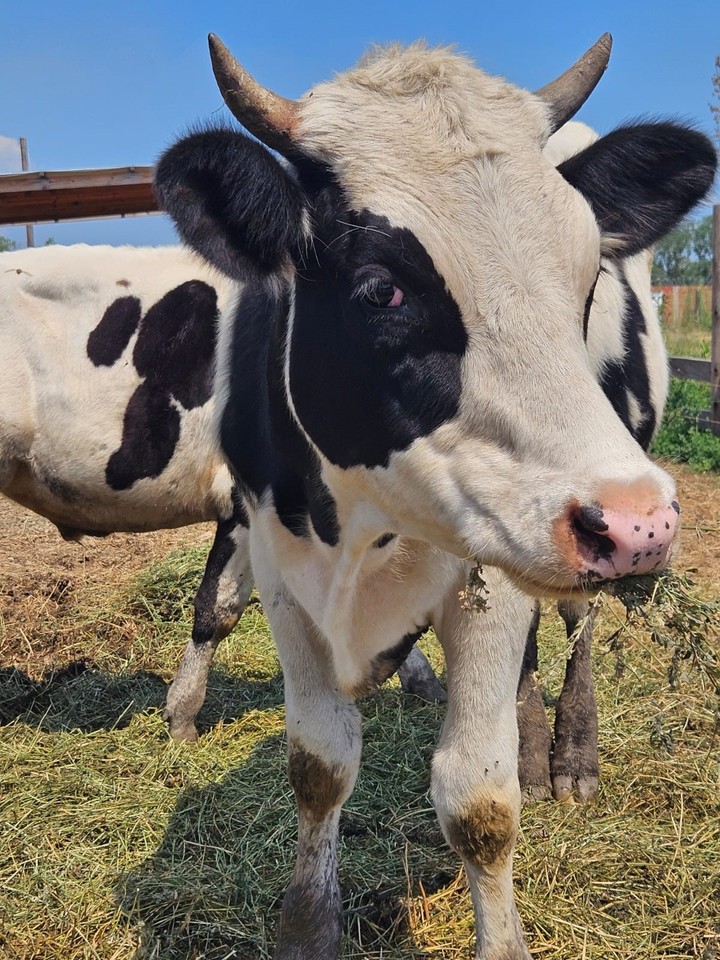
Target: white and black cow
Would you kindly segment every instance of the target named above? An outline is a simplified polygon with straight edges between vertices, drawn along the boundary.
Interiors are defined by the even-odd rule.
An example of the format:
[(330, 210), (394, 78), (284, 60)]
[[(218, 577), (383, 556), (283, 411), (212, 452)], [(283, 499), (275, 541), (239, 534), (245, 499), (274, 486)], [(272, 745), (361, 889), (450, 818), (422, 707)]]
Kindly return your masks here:
[[(610, 43), (606, 36), (576, 66), (534, 95), (484, 73), (462, 55), (421, 45), (374, 50), (357, 67), (291, 102), (257, 85), (214, 37), (210, 39), (216, 77), (227, 104), (249, 131), (291, 161), (290, 171), (259, 143), (227, 129), (207, 130), (180, 140), (157, 167), (157, 193), (189, 245), (240, 284), (236, 311), (219, 327), (220, 437), (248, 506), (252, 568), (274, 633), (284, 671), (290, 779), (299, 805), (298, 857), (281, 912), (276, 957), (330, 960), (340, 951), (341, 911), (337, 869), (338, 818), (356, 778), (362, 747), (356, 699), (392, 673), (426, 623), (433, 623), (447, 662), (448, 710), (432, 770), (432, 793), (444, 835), (465, 863), (476, 916), (478, 959), (529, 958), (513, 899), (511, 863), (518, 821), (516, 690), (538, 593), (573, 600), (610, 578), (662, 568), (669, 555), (679, 511), (672, 479), (648, 460), (600, 388), (583, 337), (585, 317), (602, 262), (637, 254), (664, 233), (707, 192), (717, 161), (708, 139), (680, 125), (647, 123), (614, 131), (556, 168), (541, 154), (548, 137), (580, 107), (606, 66)], [(485, 564), (490, 608), (481, 614), (457, 599), (475, 560)]]
[(53, 521), (68, 541), (120, 531), (148, 531), (213, 520), (219, 524), (196, 600), (193, 634), (196, 650), (206, 652), (207, 665), (183, 676), (168, 710), (172, 735), (185, 739), (195, 737), (194, 717), (204, 699), (207, 671), (214, 647), (235, 625), (252, 589), (247, 536), (247, 518), (219, 446), (214, 409), (214, 379), (217, 315), (232, 308), (234, 285), (187, 251), (176, 248), (150, 249), (77, 246), (7, 252), (0, 256), (0, 492)]
[[(252, 588), (245, 510), (230, 481), (216, 435), (214, 366), (216, 318), (229, 315), (237, 291), (234, 282), (182, 248), (146, 249), (78, 246), (67, 248), (57, 246), (13, 252), (0, 260), (0, 329), (8, 359), (22, 356), (28, 375), (9, 379), (0, 411), (2, 491), (54, 521), (67, 539), (116, 531), (164, 528), (214, 518), (220, 526), (195, 603), (194, 633), (169, 694), (166, 715), (174, 738), (195, 739), (195, 718), (203, 702), (212, 658), (219, 641), (235, 626)], [(644, 446), (660, 416), (667, 391), (667, 366), (657, 312), (651, 300), (649, 258), (640, 254), (620, 261), (605, 263), (590, 311), (586, 340), (593, 369), (626, 425)], [(530, 633), (519, 686), (520, 784), (529, 796), (551, 794), (550, 753), (555, 794), (560, 799), (574, 789), (580, 798), (592, 797), (597, 787), (597, 721), (590, 660), (591, 624), (576, 643), (557, 712), (554, 749), (535, 674), (537, 664), (536, 631)], [(585, 125), (570, 121), (549, 139), (543, 154), (556, 166), (593, 143), (598, 136)], [(445, 694), (416, 646), (399, 669), (403, 688), (427, 699), (443, 699)], [(571, 633), (586, 605), (561, 604)], [(12, 422), (22, 412), (27, 425), (20, 444)], [(101, 453), (77, 457), (79, 431), (86, 446)]]
[[(183, 248), (77, 247), (53, 246), (1, 254), (0, 265), (0, 492), (51, 520), (68, 541), (120, 531), (148, 531), (215, 519), (217, 532), (196, 598), (192, 637), (176, 679), (169, 690), (166, 712), (171, 734), (178, 739), (196, 739), (195, 719), (205, 697), (208, 672), (217, 643), (235, 626), (252, 589), (246, 513), (220, 449), (215, 412), (215, 361), (218, 317), (231, 315), (237, 291), (232, 281)], [(404, 688), (430, 699), (445, 696), (422, 654), (417, 650), (400, 671)]]

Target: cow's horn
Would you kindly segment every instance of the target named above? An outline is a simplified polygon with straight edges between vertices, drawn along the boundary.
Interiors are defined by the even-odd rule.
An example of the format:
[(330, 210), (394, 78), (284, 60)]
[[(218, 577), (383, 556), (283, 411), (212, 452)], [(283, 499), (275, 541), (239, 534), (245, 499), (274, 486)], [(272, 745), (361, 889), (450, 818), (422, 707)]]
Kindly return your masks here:
[(217, 36), (210, 34), (208, 39), (213, 70), (219, 89), (228, 108), (244, 127), (266, 145), (284, 154), (292, 147), (295, 127), (298, 120), (299, 103), (276, 94), (262, 86), (239, 64)]
[(550, 105), (553, 128), (553, 132), (574, 116), (590, 95), (607, 67), (612, 46), (612, 36), (606, 32), (578, 61), (558, 78), (534, 93)]

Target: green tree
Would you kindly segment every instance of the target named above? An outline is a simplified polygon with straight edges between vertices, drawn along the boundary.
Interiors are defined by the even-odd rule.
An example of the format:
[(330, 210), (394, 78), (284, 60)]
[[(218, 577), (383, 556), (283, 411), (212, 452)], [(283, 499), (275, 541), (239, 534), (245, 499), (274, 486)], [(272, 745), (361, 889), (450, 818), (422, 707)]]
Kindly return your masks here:
[(717, 102), (709, 105), (714, 118), (716, 131), (716, 138), (720, 143), (720, 56), (717, 56), (715, 62), (715, 71), (712, 77), (713, 97)]
[(708, 216), (699, 220), (689, 220), (679, 226), (656, 245), (652, 274), (652, 283), (658, 285), (705, 285), (711, 283), (712, 273), (712, 217)]
[(15, 249), (15, 242), (5, 237), (0, 235), (0, 253), (8, 251)]

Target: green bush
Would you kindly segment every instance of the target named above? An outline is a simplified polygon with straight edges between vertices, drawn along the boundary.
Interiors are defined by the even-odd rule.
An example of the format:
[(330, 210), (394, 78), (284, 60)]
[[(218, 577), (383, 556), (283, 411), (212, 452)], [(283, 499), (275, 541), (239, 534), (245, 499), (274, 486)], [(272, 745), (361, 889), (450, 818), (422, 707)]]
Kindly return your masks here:
[(707, 431), (698, 429), (699, 414), (709, 408), (711, 399), (710, 386), (704, 383), (672, 379), (664, 417), (651, 451), (656, 455), (687, 463), (691, 469), (701, 472), (714, 471), (720, 472), (720, 438)]

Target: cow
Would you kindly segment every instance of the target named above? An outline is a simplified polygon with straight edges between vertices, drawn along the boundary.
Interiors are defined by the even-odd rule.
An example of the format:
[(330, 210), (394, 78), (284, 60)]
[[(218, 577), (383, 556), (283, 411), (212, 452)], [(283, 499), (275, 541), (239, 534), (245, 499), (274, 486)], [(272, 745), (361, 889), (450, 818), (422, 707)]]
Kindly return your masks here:
[[(212, 520), (218, 525), (195, 602), (192, 636), (178, 674), (169, 690), (165, 715), (174, 739), (196, 740), (196, 716), (204, 700), (209, 669), (216, 646), (235, 626), (253, 589), (245, 509), (220, 448), (215, 410), (216, 317), (231, 310), (235, 284), (182, 247), (143, 248), (76, 245), (72, 247), (55, 246), (3, 253), (0, 259), (0, 352), (4, 374), (0, 384), (0, 492), (55, 523), (64, 539), (163, 529)], [(400, 671), (404, 689), (430, 699), (443, 699), (444, 693), (419, 649)]]
[[(449, 705), (432, 765), (432, 797), (445, 838), (464, 862), (475, 913), (477, 960), (529, 960), (512, 889), (512, 862), (520, 805), (516, 692), (538, 594), (575, 602), (610, 579), (662, 569), (669, 559), (680, 510), (672, 478), (648, 459), (598, 384), (583, 336), (586, 315), (603, 262), (630, 257), (649, 247), (707, 193), (717, 162), (710, 140), (682, 124), (649, 122), (617, 129), (555, 168), (541, 153), (547, 138), (575, 114), (606, 69), (611, 44), (606, 34), (570, 69), (534, 94), (488, 75), (459, 53), (418, 44), (374, 49), (355, 66), (293, 102), (257, 84), (214, 35), (209, 40), (218, 87), (232, 113), (256, 140), (228, 127), (210, 127), (181, 138), (161, 157), (156, 172), (156, 191), (186, 244), (239, 285), (234, 314), (219, 321), (218, 406), (221, 442), (248, 509), (251, 566), (275, 638), (284, 674), (289, 778), (298, 804), (298, 842), (295, 869), (281, 907), (276, 949), (278, 960), (329, 960), (339, 955), (342, 924), (337, 858), (339, 816), (356, 780), (362, 744), (357, 701), (398, 667), (427, 623), (432, 623), (445, 653)], [(485, 603), (459, 602), (475, 587), (483, 581)]]
[[(204, 701), (209, 670), (216, 647), (237, 623), (253, 587), (245, 510), (220, 452), (215, 414), (214, 331), (216, 312), (228, 313), (235, 287), (228, 278), (182, 248), (97, 247), (80, 244), (70, 248), (55, 246), (11, 252), (0, 261), (0, 337), (16, 374), (5, 381), (0, 409), (0, 490), (54, 522), (68, 541), (115, 532), (160, 529), (213, 519), (219, 525), (196, 599), (193, 632), (176, 678), (169, 688), (165, 716), (174, 739), (192, 741), (197, 738), (196, 716)], [(597, 732), (588, 641), (577, 644), (560, 705), (576, 686), (581, 690), (580, 702), (559, 715), (555, 743), (582, 746), (564, 761), (564, 773), (581, 798), (588, 799), (587, 770), (590, 763), (597, 784)], [(520, 782), (527, 796), (542, 797), (550, 794), (549, 758), (551, 737), (533, 667), (537, 660), (532, 633), (519, 688)], [(445, 694), (416, 645), (398, 671), (403, 689), (427, 700), (444, 700)], [(593, 141), (597, 136), (585, 126), (571, 121), (549, 139), (544, 153), (555, 166)], [(589, 331), (607, 345), (608, 331), (635, 318), (604, 306), (608, 296), (594, 300)], [(645, 328), (652, 334), (650, 360), (663, 356), (657, 316), (652, 304), (643, 303)], [(656, 408), (661, 409), (668, 382), (663, 362), (647, 367)], [(640, 254), (639, 268), (628, 274), (637, 298), (649, 302), (649, 273)], [(615, 277), (609, 264), (605, 283)], [(175, 387), (180, 369), (185, 383)], [(593, 323), (598, 310), (608, 315)], [(554, 773), (561, 755), (555, 750)]]
[[(195, 601), (193, 636), (198, 648), (210, 649), (231, 630), (243, 610), (252, 586), (244, 509), (219, 446), (214, 414), (215, 317), (218, 309), (229, 309), (234, 286), (185, 250), (175, 248), (144, 249), (81, 246), (55, 246), (5, 253), (0, 258), (0, 350), (4, 371), (0, 386), (0, 492), (53, 522), (65, 539), (163, 529), (211, 520), (217, 523), (215, 538)], [(206, 672), (196, 686), (194, 700), (181, 699), (177, 710), (169, 710), (170, 732), (179, 739), (195, 738), (195, 713), (204, 698)]]
[[(252, 588), (245, 510), (220, 455), (214, 413), (214, 380), (207, 365), (215, 350), (208, 336), (214, 322), (213, 301), (225, 313), (234, 291), (230, 280), (181, 248), (147, 249), (78, 246), (68, 248), (54, 246), (5, 255), (0, 275), (0, 318), (4, 339), (34, 370), (32, 392), (16, 381), (15, 392), (2, 406), (5, 411), (22, 407), (32, 426), (21, 445), (8, 443), (9, 417), (5, 414), (2, 461), (6, 477), (15, 476), (4, 492), (54, 521), (68, 540), (118, 530), (154, 529), (213, 518), (219, 525), (195, 606), (194, 629), (179, 671), (169, 691), (165, 714), (173, 738), (190, 741), (197, 738), (196, 716), (204, 700), (209, 668), (217, 645), (237, 622)], [(643, 252), (618, 264), (607, 262), (589, 314), (587, 342), (597, 376), (626, 425), (644, 445), (660, 417), (667, 389), (667, 368), (657, 312), (650, 298), (650, 264)], [(591, 623), (587, 625), (574, 648), (557, 713), (554, 750), (535, 675), (537, 664), (535, 631), (530, 633), (519, 686), (520, 780), (525, 796), (565, 798), (574, 790), (579, 799), (590, 799), (598, 788), (597, 719), (590, 664)], [(648, 386), (638, 391), (644, 412), (638, 419), (629, 419), (625, 377), (602, 378), (602, 369), (623, 360), (622, 344), (637, 328), (642, 332), (640, 348), (632, 350), (632, 375)], [(399, 672), (403, 688), (428, 700), (444, 700), (444, 693), (419, 649), (414, 647)], [(592, 143), (598, 136), (585, 125), (571, 121), (550, 137), (543, 154), (556, 166)], [(159, 360), (169, 342), (174, 362), (204, 384), (200, 406), (183, 405)], [(108, 448), (106, 458), (71, 456), (79, 428), (94, 436)], [(585, 611), (584, 605), (562, 605), (570, 634)], [(57, 363), (58, 354), (75, 370), (88, 372), (85, 381), (64, 376)], [(174, 322), (183, 321), (169, 341), (164, 330), (169, 307)], [(122, 456), (137, 466), (119, 482), (117, 475)], [(193, 368), (197, 343), (202, 341), (207, 360)], [(137, 427), (150, 418), (143, 411), (153, 410), (152, 428), (143, 433)], [(70, 487), (82, 487), (82, 496), (56, 496)], [(618, 275), (619, 268), (632, 296), (626, 296)], [(40, 399), (32, 411), (27, 400), (35, 392)], [(65, 412), (59, 419), (53, 412), (59, 403)], [(45, 350), (45, 363), (38, 363), (37, 352)]]

